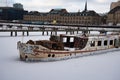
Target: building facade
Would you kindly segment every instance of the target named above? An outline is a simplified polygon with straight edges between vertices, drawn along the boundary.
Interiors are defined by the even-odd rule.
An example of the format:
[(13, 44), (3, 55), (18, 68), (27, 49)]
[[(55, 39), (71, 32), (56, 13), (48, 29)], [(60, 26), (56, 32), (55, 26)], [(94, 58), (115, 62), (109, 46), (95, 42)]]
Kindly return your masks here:
[(15, 4), (14, 7), (0, 7), (0, 20), (23, 20), (23, 15), (27, 14), (29, 12), (27, 11), (26, 11), (22, 8), (23, 7), (19, 5), (18, 7), (18, 4)]
[(110, 10), (110, 11), (107, 16), (107, 24), (115, 25), (120, 24), (120, 6), (115, 7), (114, 9)]
[(115, 7), (120, 6), (120, 0), (116, 1), (118, 2), (112, 2), (110, 8), (110, 10), (114, 9)]
[(24, 15), (24, 19), (25, 21), (40, 22), (50, 23), (57, 24), (57, 23), (60, 24), (74, 24), (89, 25), (99, 25), (101, 22), (101, 18), (95, 11), (91, 10), (87, 10), (87, 2), (86, 2), (84, 11), (80, 12), (69, 12), (65, 9), (52, 9), (50, 12), (46, 13), (41, 13), (36, 11), (32, 12), (27, 13), (29, 14)]

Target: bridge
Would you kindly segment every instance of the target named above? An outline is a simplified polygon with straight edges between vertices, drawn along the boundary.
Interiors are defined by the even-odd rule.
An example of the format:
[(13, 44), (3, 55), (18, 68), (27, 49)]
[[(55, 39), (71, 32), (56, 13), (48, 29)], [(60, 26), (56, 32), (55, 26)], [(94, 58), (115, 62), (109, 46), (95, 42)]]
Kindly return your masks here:
[[(17, 36), (17, 32), (22, 32), (23, 37), (24, 36), (26, 31), (27, 35), (28, 36), (29, 36), (29, 32), (42, 32), (42, 35), (45, 35), (45, 31), (46, 32), (48, 36), (50, 31), (51, 32), (50, 35), (57, 35), (57, 32), (66, 32), (66, 34), (70, 33), (70, 34), (79, 33), (79, 31), (82, 31), (83, 33), (93, 31), (98, 31), (102, 33), (105, 32), (120, 32), (120, 26), (114, 26), (102, 25), (104, 26), (93, 25), (89, 26), (91, 25), (88, 26), (84, 25), (73, 25), (57, 24), (50, 24), (38, 25), (28, 24), (12, 23), (0, 23), (0, 32), (10, 32), (10, 36)], [(12, 34), (15, 33), (14, 35)]]

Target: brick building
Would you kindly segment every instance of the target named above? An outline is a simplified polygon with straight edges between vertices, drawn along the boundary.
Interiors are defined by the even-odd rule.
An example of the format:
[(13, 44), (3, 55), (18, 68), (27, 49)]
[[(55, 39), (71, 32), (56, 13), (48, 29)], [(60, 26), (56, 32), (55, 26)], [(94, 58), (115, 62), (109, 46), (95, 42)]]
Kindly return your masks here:
[(120, 24), (120, 0), (116, 1), (118, 2), (112, 2), (110, 8), (110, 10), (107, 15), (107, 24), (112, 25), (116, 25)]
[(112, 2), (110, 8), (110, 10), (114, 9), (115, 7), (120, 6), (120, 0), (116, 1), (118, 2)]
[(116, 25), (120, 23), (120, 6), (115, 7), (114, 9), (110, 10), (110, 11), (107, 16), (107, 23), (112, 25)]
[(51, 23), (66, 24), (74, 24), (89, 25), (99, 25), (101, 22), (101, 18), (95, 11), (91, 10), (87, 10), (87, 3), (86, 1), (85, 8), (82, 12), (69, 12), (65, 9), (53, 9), (49, 12), (45, 13), (41, 13), (36, 11), (30, 12), (28, 14), (24, 15), (24, 19), (25, 21), (40, 22)]

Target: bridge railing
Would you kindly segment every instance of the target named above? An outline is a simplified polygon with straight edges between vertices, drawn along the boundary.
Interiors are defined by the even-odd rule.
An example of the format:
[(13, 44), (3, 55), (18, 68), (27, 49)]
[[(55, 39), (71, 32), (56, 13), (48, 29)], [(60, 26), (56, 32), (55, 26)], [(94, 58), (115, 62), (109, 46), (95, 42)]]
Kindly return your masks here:
[(21, 30), (29, 30), (27, 31), (31, 30), (30, 31), (34, 30), (32, 31), (37, 30), (43, 31), (47, 30), (45, 31), (54, 30), (56, 27), (56, 30), (59, 30), (57, 31), (62, 30), (60, 31), (64, 30), (62, 31), (69, 30), (81, 30), (96, 31), (102, 30), (107, 31), (118, 31), (116, 32), (120, 31), (120, 26), (106, 26), (108, 25), (104, 26), (106, 25), (102, 26), (104, 25), (100, 26), (94, 25), (89, 26), (79, 25), (61, 25), (63, 24), (55, 25), (36, 25), (24, 24), (20, 24), (16, 23), (18, 24), (12, 23), (0, 23), (0, 30), (7, 30), (5, 31), (10, 30), (18, 30), (16, 31)]

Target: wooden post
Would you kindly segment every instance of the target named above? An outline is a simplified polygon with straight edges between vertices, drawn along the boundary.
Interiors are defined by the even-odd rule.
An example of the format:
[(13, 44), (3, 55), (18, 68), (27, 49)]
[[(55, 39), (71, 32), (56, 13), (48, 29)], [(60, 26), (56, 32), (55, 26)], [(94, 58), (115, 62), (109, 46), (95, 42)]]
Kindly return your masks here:
[(13, 36), (13, 32), (11, 30), (11, 36)]
[(72, 35), (72, 31), (70, 31), (70, 35)]
[(89, 33), (90, 35), (90, 31), (89, 29)]
[(78, 31), (77, 29), (77, 33), (78, 35)]
[(79, 28), (78, 26), (77, 33), (78, 35), (79, 32)]
[(17, 31), (15, 31), (15, 36), (17, 36)]
[(55, 35), (57, 35), (57, 31), (55, 31)]
[(73, 29), (73, 35), (75, 33)]
[(44, 34), (45, 29), (43, 25), (42, 30), (42, 35), (44, 35)]
[(52, 30), (51, 32), (51, 36), (53, 34)]
[(24, 36), (24, 30), (22, 33), (22, 36)]
[(73, 32), (71, 28), (69, 29), (71, 36), (73, 33)]
[(48, 31), (47, 30), (47, 35), (49, 35)]
[(42, 35), (44, 35), (44, 31), (42, 31)]
[(29, 36), (29, 31), (27, 31), (27, 36)]
[(66, 34), (68, 34), (68, 31), (66, 31)]

